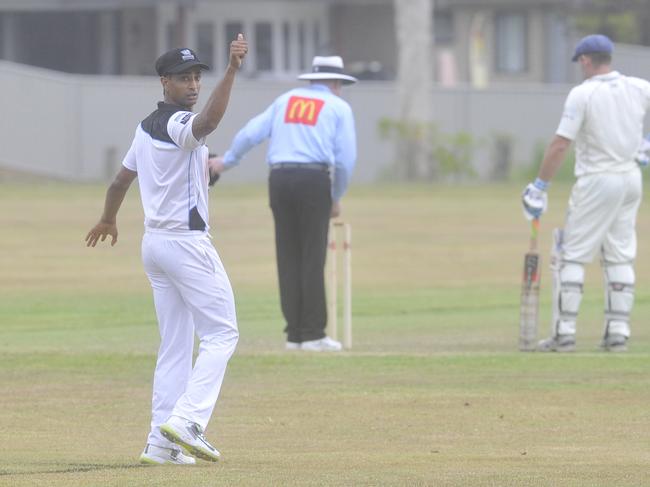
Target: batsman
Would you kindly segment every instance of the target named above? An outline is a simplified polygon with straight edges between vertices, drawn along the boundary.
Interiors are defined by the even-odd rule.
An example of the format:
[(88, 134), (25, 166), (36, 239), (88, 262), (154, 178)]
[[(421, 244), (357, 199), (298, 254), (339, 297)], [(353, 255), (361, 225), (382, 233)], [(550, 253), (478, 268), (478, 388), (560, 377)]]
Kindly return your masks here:
[(650, 105), (650, 83), (642, 79), (622, 75), (611, 67), (614, 44), (605, 35), (589, 35), (577, 43), (572, 60), (579, 64), (585, 80), (569, 92), (558, 129), (547, 148), (536, 180), (525, 188), (522, 198), (524, 212), (528, 219), (538, 218), (547, 210), (547, 191), (549, 183), (562, 163), (571, 144), (575, 143), (575, 175), (577, 180), (571, 191), (564, 228), (554, 230), (551, 255), (552, 287), (552, 311), (551, 336), (538, 343), (537, 351), (570, 352), (576, 350), (576, 323), (582, 296), (586, 264), (599, 254), (604, 278), (605, 300), (604, 328), (601, 349), (616, 352), (626, 351), (630, 333), (630, 314), (633, 308), (635, 279), (634, 264), (637, 248), (635, 225), (642, 194), (642, 179), (639, 161), (648, 159), (638, 157), (643, 139), (643, 122)]

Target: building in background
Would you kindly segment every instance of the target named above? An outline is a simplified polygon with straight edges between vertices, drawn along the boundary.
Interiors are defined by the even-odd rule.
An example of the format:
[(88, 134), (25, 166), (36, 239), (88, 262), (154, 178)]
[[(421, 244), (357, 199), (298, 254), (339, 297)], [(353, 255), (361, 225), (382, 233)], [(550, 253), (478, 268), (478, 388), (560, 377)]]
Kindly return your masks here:
[[(252, 47), (245, 71), (246, 76), (258, 78), (291, 79), (308, 68), (313, 55), (335, 53), (343, 56), (351, 70), (364, 79), (394, 79), (397, 66), (393, 0), (0, 0), (0, 59), (73, 73), (102, 74), (153, 75), (152, 60), (162, 51), (182, 44), (196, 47), (201, 59), (214, 66), (226, 66), (229, 41), (240, 31), (245, 33)], [(572, 0), (435, 0), (432, 55), (435, 68), (434, 79), (444, 87), (484, 80), (488, 83), (572, 82), (574, 75), (566, 55), (577, 37), (568, 21)]]
[(244, 32), (252, 46), (245, 70), (246, 76), (285, 78), (309, 68), (313, 55), (331, 50), (329, 25), (331, 5), (328, 1), (288, 1), (241, 0), (235, 1), (197, 0), (0, 0), (0, 59), (72, 73), (97, 74), (154, 75), (152, 61), (162, 51), (182, 45), (189, 45), (197, 49), (200, 58), (213, 66), (226, 66), (229, 42), (240, 32)]
[[(394, 151), (395, 141), (381, 129), (401, 121), (400, 80), (396, 80), (397, 56), (396, 13), (408, 2), (401, 0), (0, 0), (0, 90), (21, 95), (4, 97), (3, 103), (10, 116), (0, 120), (0, 130), (6, 142), (0, 155), (0, 168), (74, 181), (111, 179), (128, 147), (135, 125), (160, 94), (160, 85), (154, 78), (153, 61), (163, 50), (180, 45), (195, 46), (203, 60), (216, 68), (206, 75), (206, 86), (216, 81), (227, 63), (228, 44), (242, 30), (252, 47), (231, 99), (237, 110), (229, 110), (218, 131), (209, 137), (209, 146), (219, 153), (242, 125), (271, 100), (294, 85), (296, 74), (309, 69), (313, 54), (341, 54), (348, 69), (364, 80), (384, 80), (361, 83), (344, 95), (355, 107), (360, 160), (353, 181), (367, 183), (385, 179), (394, 180), (405, 160)], [(451, 168), (441, 180), (459, 180), (465, 176), (494, 181), (539, 164), (540, 149), (559, 118), (570, 84), (578, 81), (579, 71), (569, 60), (579, 33), (573, 24), (599, 0), (434, 0), (430, 52), (434, 83), (430, 92), (431, 124), (436, 133), (429, 157), (434, 166)], [(650, 47), (616, 43), (615, 66), (624, 73), (650, 79)], [(259, 182), (266, 179), (263, 148), (257, 148), (237, 174), (229, 175), (228, 182)], [(629, 24), (630, 11), (620, 15), (619, 30)], [(24, 104), (41, 107), (37, 118)]]

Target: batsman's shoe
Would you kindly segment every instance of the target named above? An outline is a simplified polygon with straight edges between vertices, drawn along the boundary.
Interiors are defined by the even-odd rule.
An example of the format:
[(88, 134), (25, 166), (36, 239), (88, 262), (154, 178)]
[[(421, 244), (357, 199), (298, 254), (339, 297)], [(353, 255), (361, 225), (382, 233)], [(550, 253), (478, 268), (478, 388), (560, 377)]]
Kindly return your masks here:
[(619, 334), (609, 334), (604, 337), (600, 345), (600, 348), (606, 351), (613, 352), (623, 352), (627, 351), (627, 342), (628, 338), (623, 335)]
[(160, 426), (161, 434), (167, 439), (179, 445), (192, 455), (205, 460), (215, 462), (219, 460), (220, 456), (219, 451), (210, 444), (204, 436), (202, 427), (198, 424), (177, 416), (171, 416), (167, 422)]
[(285, 345), (285, 350), (300, 350), (301, 348), (301, 343), (297, 342), (295, 342), (287, 341)]
[(301, 346), (301, 350), (307, 351), (322, 352), (336, 352), (342, 350), (342, 344), (339, 342), (327, 336), (318, 340), (306, 341), (302, 342)]
[(156, 465), (196, 465), (196, 459), (183, 453), (180, 448), (168, 448), (156, 446), (157, 445), (147, 444), (139, 459), (141, 464)]
[(542, 352), (573, 352), (576, 348), (576, 342), (575, 335), (558, 335), (539, 341), (537, 347), (537, 351)]

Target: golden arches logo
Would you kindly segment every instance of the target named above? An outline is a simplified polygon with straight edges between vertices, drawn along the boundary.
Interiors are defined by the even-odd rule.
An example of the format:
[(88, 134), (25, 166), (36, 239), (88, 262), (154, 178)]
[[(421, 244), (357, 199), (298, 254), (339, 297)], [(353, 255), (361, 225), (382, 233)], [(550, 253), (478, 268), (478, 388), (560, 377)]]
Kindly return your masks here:
[(292, 96), (289, 100), (285, 115), (285, 123), (298, 123), (310, 125), (315, 125), (317, 122), (319, 114), (324, 104), (324, 100)]
[[(292, 106), (289, 115), (290, 118), (303, 118), (307, 112), (307, 120), (313, 120), (315, 112), (316, 106), (315, 102), (312, 100), (297, 100)], [(296, 112), (298, 113), (298, 117), (296, 117)]]

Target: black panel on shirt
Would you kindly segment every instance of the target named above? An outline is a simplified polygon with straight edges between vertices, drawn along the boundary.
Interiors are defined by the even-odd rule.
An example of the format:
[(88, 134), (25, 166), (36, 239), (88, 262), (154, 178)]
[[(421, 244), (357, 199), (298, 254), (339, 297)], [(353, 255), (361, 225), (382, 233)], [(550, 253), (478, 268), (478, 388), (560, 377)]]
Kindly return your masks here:
[(206, 227), (206, 223), (198, 212), (198, 208), (195, 206), (189, 211), (189, 230), (196, 230), (205, 231)]
[(154, 139), (175, 144), (175, 143), (170, 137), (167, 130), (168, 119), (175, 113), (179, 111), (189, 111), (185, 108), (180, 106), (159, 102), (158, 105), (158, 109), (153, 112), (141, 122), (141, 128)]

